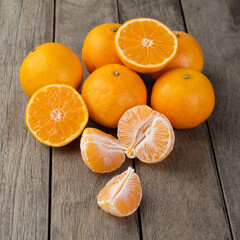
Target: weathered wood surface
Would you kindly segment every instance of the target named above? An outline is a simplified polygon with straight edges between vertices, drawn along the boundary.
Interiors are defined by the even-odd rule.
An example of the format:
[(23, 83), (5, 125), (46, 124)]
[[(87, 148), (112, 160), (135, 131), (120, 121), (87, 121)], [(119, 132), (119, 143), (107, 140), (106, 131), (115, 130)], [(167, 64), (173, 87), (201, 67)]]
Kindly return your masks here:
[[(143, 199), (140, 207), (142, 227), (143, 239), (182, 239), (186, 240), (201, 239), (230, 239), (231, 237), (220, 189), (206, 123), (192, 130), (175, 130), (176, 142), (174, 150), (168, 158), (161, 163), (152, 166), (144, 164), (136, 160), (136, 171), (139, 175), (142, 183), (143, 193)], [(151, 17), (161, 21), (174, 30), (184, 30), (184, 24), (179, 3), (179, 1), (170, 0), (154, 1), (150, 2), (146, 0), (137, 1), (119, 0), (120, 21), (124, 22), (129, 19), (139, 17)], [(153, 83), (149, 77), (144, 80), (150, 88)], [(205, 39), (207, 45), (209, 40)], [(194, 19), (199, 15), (195, 14)]]
[(204, 0), (200, 1), (182, 0), (183, 10), (185, 15), (188, 31), (192, 34), (197, 37), (203, 49), (205, 60), (204, 72), (211, 80), (215, 89), (216, 99), (216, 106), (212, 116), (208, 122), (217, 164), (221, 181), (230, 221), (233, 232), (234, 239), (240, 239), (240, 146), (240, 91), (240, 2), (236, 0), (224, 1), (225, 0), (213, 1)]
[(25, 122), (25, 110), (28, 98), (23, 91), (20, 84), (19, 73), (21, 63), (28, 53), (36, 46), (45, 42), (51, 41), (52, 37), (52, 28), (53, 6), (51, 1), (45, 1), (41, 2), (36, 0), (17, 1), (5, 0), (0, 0), (0, 77), (1, 84), (0, 93), (0, 156), (0, 239), (4, 240), (13, 239), (47, 239), (48, 235), (48, 228), (49, 160), (49, 148), (43, 145), (36, 140), (27, 129)]
[[(117, 218), (106, 213), (97, 206), (97, 195), (100, 190), (113, 176), (122, 172), (131, 164), (131, 160), (126, 160), (125, 164), (117, 171), (110, 174), (98, 174), (93, 172), (86, 167), (81, 158), (79, 143), (79, 138), (68, 146), (60, 149), (53, 149), (52, 160), (52, 192), (51, 239), (74, 239), (90, 240), (99, 239), (139, 239), (137, 212), (128, 218)], [(88, 32), (97, 25), (108, 22), (118, 22), (117, 9), (116, 2), (111, 0), (97, 1), (82, 0), (82, 1), (62, 1), (57, 1), (56, 10), (56, 42), (59, 42), (71, 48), (78, 56), (81, 60), (81, 49), (85, 38)], [(90, 120), (88, 126), (100, 127)], [(88, 75), (87, 70), (85, 69), (85, 80)], [(116, 129), (108, 132), (116, 133)]]
[[(152, 1), (142, 0), (102, 0), (56, 0), (55, 39), (54, 38), (54, 0), (40, 1), (0, 0), (0, 74), (1, 78), (0, 101), (0, 239), (138, 239), (142, 240), (155, 239), (231, 239), (230, 226), (234, 239), (240, 239), (240, 176), (240, 161), (239, 138), (240, 132), (239, 115), (240, 37), (240, 17), (239, 2), (235, 0), (227, 1), (221, 0), (217, 1), (163, 0)], [(105, 213), (97, 206), (96, 197), (100, 189), (115, 175), (125, 170), (132, 162), (128, 159), (119, 170), (110, 174), (96, 174), (89, 170), (82, 161), (79, 146), (79, 138), (66, 147), (55, 149), (49, 155), (49, 148), (36, 141), (26, 127), (24, 116), (28, 99), (22, 90), (19, 79), (19, 71), (21, 63), (26, 56), (35, 46), (54, 40), (70, 47), (81, 58), (81, 49), (86, 35), (93, 27), (106, 22), (124, 22), (129, 19), (137, 17), (150, 17), (160, 20), (174, 30), (184, 30), (184, 23), (180, 3), (184, 13), (187, 29), (198, 40), (204, 51), (205, 61), (204, 73), (212, 80), (216, 95), (216, 106), (212, 117), (205, 123), (195, 129), (176, 131), (176, 144), (173, 152), (164, 162), (154, 165), (147, 165), (135, 160), (135, 168), (141, 179), (143, 190), (143, 198), (139, 212), (127, 218), (117, 218)], [(149, 95), (154, 81), (146, 75), (142, 75), (149, 90)], [(90, 120), (88, 126), (102, 128)], [(103, 129), (115, 135), (116, 130)], [(49, 204), (49, 191), (52, 196)], [(53, 179), (50, 186), (48, 178)], [(88, 75), (85, 68), (85, 80)]]

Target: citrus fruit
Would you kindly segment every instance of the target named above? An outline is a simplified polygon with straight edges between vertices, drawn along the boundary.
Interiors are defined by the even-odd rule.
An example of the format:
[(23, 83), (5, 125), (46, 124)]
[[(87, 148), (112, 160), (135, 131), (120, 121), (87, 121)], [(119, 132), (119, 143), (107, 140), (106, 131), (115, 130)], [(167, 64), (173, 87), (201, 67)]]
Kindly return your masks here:
[(46, 43), (39, 46), (30, 52), (23, 62), (21, 66), (20, 73), (20, 79), (22, 87), (26, 94), (30, 97), (35, 91), (44, 86), (51, 84), (64, 84), (69, 85), (73, 87), (78, 90), (81, 84), (83, 77), (83, 69), (81, 63), (76, 55), (72, 50), (65, 46), (61, 44), (57, 43)]
[(118, 29), (121, 25), (117, 23), (107, 23), (98, 26), (91, 30), (88, 34), (84, 42), (84, 44), (82, 50), (82, 57), (84, 64), (87, 69), (89, 73), (91, 73), (98, 68), (105, 65), (110, 64), (122, 64), (122, 63), (117, 54), (114, 45), (114, 40), (116, 33)]
[(213, 110), (215, 103), (215, 97), (213, 88), (211, 83), (208, 78), (198, 71), (192, 69), (184, 68), (177, 68), (168, 71), (161, 75), (158, 79), (153, 87), (152, 91), (151, 100), (151, 105), (153, 109), (167, 116), (174, 128), (182, 129), (185, 128), (191, 128), (195, 127), (205, 121), (211, 114)]
[(146, 104), (147, 100), (147, 91), (143, 81), (138, 74), (132, 71), (126, 67), (122, 65), (116, 64), (110, 64), (99, 68), (92, 73), (85, 81), (82, 88), (82, 95), (85, 101), (89, 111), (90, 117), (96, 122), (106, 127), (116, 128), (119, 120), (125, 111), (134, 106)]
[(80, 145), (81, 150), (82, 158), (85, 163), (92, 171), (100, 173), (111, 172), (115, 170), (121, 166), (125, 159), (125, 149), (121, 146), (119, 141), (111, 135), (94, 128), (86, 128), (83, 132)]
[(97, 197), (97, 202), (100, 207), (105, 211), (111, 214), (119, 217), (123, 217), (128, 216), (135, 212), (140, 204), (142, 196), (142, 192), (140, 180), (138, 176), (130, 166), (127, 170), (123, 172), (123, 173), (112, 178), (100, 192)]
[(67, 144), (79, 136), (86, 125), (88, 120), (88, 111), (83, 99), (79, 93), (75, 89), (70, 86), (61, 84), (52, 84), (39, 89), (34, 93), (30, 99), (26, 109), (26, 122), (27, 126), (36, 139), (42, 143), (50, 146), (57, 147), (63, 146)]
[(180, 68), (182, 67), (194, 69), (200, 72), (202, 71), (204, 62), (204, 59), (202, 50), (199, 44), (196, 39), (189, 34), (179, 31), (173, 31), (173, 33), (177, 36), (178, 40), (178, 47), (176, 55), (174, 57), (165, 68), (158, 72), (153, 73), (149, 74), (151, 75), (153, 79), (157, 80), (160, 75), (164, 72), (170, 69), (175, 68)]
[(172, 151), (175, 139), (174, 133), (170, 122), (164, 115), (157, 112), (153, 110), (149, 107), (145, 105), (134, 107), (125, 112), (119, 121), (118, 128), (118, 138), (123, 147), (125, 147), (127, 156), (131, 158), (137, 157), (140, 161), (147, 163), (156, 163), (161, 161), (167, 157), (170, 153)]
[(118, 55), (122, 62), (128, 67), (138, 72), (146, 73), (155, 72), (160, 70), (164, 68), (174, 56), (176, 54), (178, 43), (176, 35), (166, 26), (162, 23), (156, 20), (148, 18), (136, 18), (128, 21), (121, 26), (117, 32), (115, 38), (115, 47)]

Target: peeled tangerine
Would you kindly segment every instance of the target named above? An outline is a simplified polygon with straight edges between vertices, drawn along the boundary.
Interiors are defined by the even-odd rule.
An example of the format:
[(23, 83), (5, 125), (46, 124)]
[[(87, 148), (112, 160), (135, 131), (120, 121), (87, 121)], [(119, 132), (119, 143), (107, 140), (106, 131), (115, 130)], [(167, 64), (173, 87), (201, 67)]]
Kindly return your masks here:
[(173, 129), (169, 120), (165, 116), (145, 105), (137, 106), (130, 109), (125, 112), (119, 121), (118, 126), (118, 138), (122, 146), (126, 149), (126, 153), (129, 158), (133, 158), (137, 157), (141, 161), (147, 163), (155, 163), (159, 162), (165, 158), (169, 155), (173, 148), (175, 139)]
[(119, 217), (123, 217), (128, 216), (135, 212), (139, 205), (142, 197), (142, 192), (140, 180), (138, 176), (130, 166), (127, 170), (123, 172), (123, 173), (112, 178), (106, 185), (99, 193), (97, 197), (97, 202), (99, 206), (105, 211), (111, 214)]
[(86, 128), (83, 133), (80, 145), (82, 158), (85, 163), (92, 171), (100, 173), (112, 172), (121, 166), (125, 159), (125, 152), (129, 158), (133, 158), (137, 157), (140, 161), (147, 163), (158, 163), (169, 155), (173, 148), (175, 139), (173, 129), (169, 120), (163, 115), (153, 110), (149, 107), (145, 105), (134, 107), (126, 111), (121, 118), (118, 125), (118, 140), (111, 135), (94, 128)]
[(100, 173), (111, 172), (115, 170), (121, 166), (125, 159), (125, 149), (121, 146), (119, 141), (111, 135), (94, 128), (86, 128), (82, 135), (80, 146), (81, 150), (82, 158), (85, 163), (92, 171)]

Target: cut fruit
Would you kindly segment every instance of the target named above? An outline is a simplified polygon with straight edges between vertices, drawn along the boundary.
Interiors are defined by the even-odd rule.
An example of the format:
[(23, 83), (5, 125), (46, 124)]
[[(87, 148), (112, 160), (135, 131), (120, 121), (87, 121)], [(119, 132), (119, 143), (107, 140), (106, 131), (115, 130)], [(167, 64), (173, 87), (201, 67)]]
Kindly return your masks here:
[(27, 126), (36, 139), (40, 141), (40, 142), (49, 146), (56, 147), (64, 146), (79, 136), (86, 125), (88, 121), (88, 111), (84, 101), (80, 94), (72, 87), (67, 85), (59, 84), (52, 84), (39, 89), (34, 93), (30, 99), (26, 109), (26, 122)]
[(176, 54), (178, 43), (177, 37), (175, 35), (169, 28), (162, 23), (156, 20), (149, 18), (136, 18), (128, 21), (121, 26), (118, 30), (115, 37), (115, 47), (118, 55), (122, 62), (128, 67), (138, 72), (147, 73), (155, 72), (160, 70), (164, 68)]
[(94, 172), (102, 173), (111, 172), (115, 170), (121, 166), (125, 159), (125, 153), (124, 149), (120, 144), (119, 140), (118, 140), (111, 135), (94, 128), (86, 128), (83, 133), (80, 144), (81, 152), (84, 163)]
[(140, 180), (138, 176), (130, 166), (127, 170), (123, 172), (123, 173), (112, 178), (100, 192), (98, 195), (97, 200), (98, 205), (105, 211), (111, 214), (119, 217), (123, 217), (128, 216), (135, 212), (139, 206), (142, 196), (142, 192)]
[(127, 156), (131, 158), (137, 157), (140, 161), (147, 163), (156, 163), (161, 161), (169, 155), (173, 148), (175, 139), (173, 129), (170, 122), (164, 115), (157, 112), (153, 110), (149, 107), (145, 105), (134, 107), (126, 111), (121, 118), (118, 125), (118, 137), (123, 147), (125, 147)]

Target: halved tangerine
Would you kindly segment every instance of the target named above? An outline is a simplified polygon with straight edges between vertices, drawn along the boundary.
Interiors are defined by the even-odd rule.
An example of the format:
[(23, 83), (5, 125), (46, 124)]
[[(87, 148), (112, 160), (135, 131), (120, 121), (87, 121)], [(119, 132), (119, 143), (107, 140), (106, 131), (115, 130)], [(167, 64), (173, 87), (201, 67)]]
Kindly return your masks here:
[(26, 109), (26, 122), (27, 126), (36, 139), (40, 141), (40, 142), (49, 146), (58, 147), (63, 146), (67, 144), (72, 141), (79, 136), (86, 125), (88, 121), (88, 111), (85, 103), (83, 99), (79, 93), (72, 87), (67, 85), (59, 84), (52, 84), (39, 89), (34, 93), (30, 99)]
[(112, 178), (106, 185), (99, 193), (97, 197), (97, 202), (100, 207), (105, 211), (111, 214), (119, 217), (123, 217), (128, 216), (135, 212), (139, 206), (142, 196), (142, 192), (140, 180), (138, 176), (130, 166), (127, 170), (123, 172), (123, 173)]
[(123, 147), (125, 147), (127, 156), (130, 158), (134, 158), (136, 157), (141, 161), (147, 163), (155, 163), (159, 162), (165, 158), (169, 155), (173, 148), (175, 139), (173, 129), (169, 120), (164, 115), (157, 112), (153, 110), (149, 107), (145, 105), (137, 106), (130, 109), (125, 112), (119, 121), (118, 126), (118, 138)]
[(94, 128), (86, 128), (83, 133), (80, 144), (82, 158), (84, 162), (92, 171), (100, 173), (111, 172), (115, 170), (121, 166), (125, 159), (125, 149), (121, 146), (119, 141), (111, 135)]
[(175, 55), (177, 51), (178, 43), (177, 37), (175, 35), (169, 28), (162, 23), (156, 20), (149, 18), (137, 18), (128, 21), (121, 26), (118, 30), (115, 36), (115, 47), (118, 55), (122, 62), (128, 67), (138, 72), (149, 73), (163, 69), (170, 61)]

